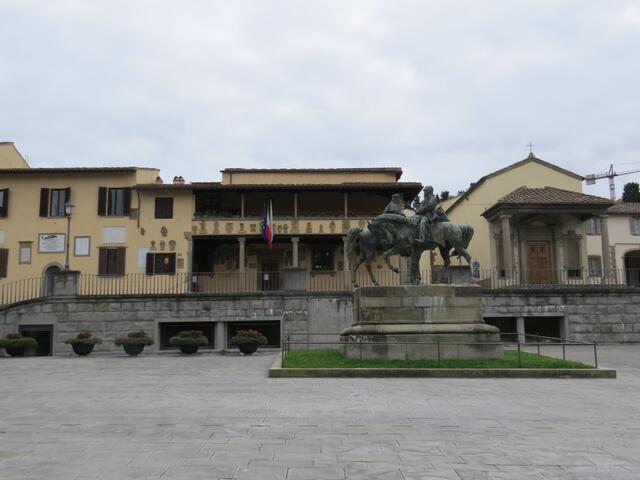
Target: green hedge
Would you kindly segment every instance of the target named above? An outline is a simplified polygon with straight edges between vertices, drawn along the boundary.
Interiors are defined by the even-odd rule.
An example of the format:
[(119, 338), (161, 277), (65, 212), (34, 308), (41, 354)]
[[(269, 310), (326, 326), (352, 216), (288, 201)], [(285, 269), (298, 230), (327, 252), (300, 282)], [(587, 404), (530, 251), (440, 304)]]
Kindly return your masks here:
[(169, 344), (175, 346), (204, 346), (209, 344), (208, 339), (204, 336), (202, 331), (196, 330), (192, 330), (188, 331), (184, 331), (180, 332), (178, 336), (171, 337), (169, 340)]
[(91, 345), (102, 344), (103, 342), (102, 338), (96, 337), (92, 332), (81, 332), (75, 337), (73, 337), (66, 340), (65, 341), (66, 344), (80, 344)]
[(10, 334), (5, 337), (0, 339), (0, 348), (18, 348), (33, 349), (37, 348), (38, 344), (34, 338), (28, 337), (24, 337), (19, 334)]

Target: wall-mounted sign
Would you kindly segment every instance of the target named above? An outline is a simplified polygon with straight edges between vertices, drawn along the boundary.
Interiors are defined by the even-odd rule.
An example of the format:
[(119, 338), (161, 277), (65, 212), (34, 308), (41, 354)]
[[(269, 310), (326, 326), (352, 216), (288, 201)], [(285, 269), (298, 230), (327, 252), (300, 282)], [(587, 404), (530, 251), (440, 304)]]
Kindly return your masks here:
[(39, 234), (38, 249), (39, 253), (64, 253), (65, 250), (66, 236), (65, 234), (59, 234), (53, 233), (51, 234)]

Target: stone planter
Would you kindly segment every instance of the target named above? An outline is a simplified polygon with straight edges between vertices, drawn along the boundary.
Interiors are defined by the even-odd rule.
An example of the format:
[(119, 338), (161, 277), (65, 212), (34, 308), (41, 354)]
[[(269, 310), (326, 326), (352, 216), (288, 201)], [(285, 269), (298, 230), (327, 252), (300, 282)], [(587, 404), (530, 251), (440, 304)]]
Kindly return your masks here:
[(23, 357), (26, 350), (26, 348), (22, 347), (6, 347), (5, 349), (7, 354), (14, 357)]
[(94, 345), (93, 343), (89, 344), (83, 343), (72, 343), (71, 345), (73, 349), (74, 353), (80, 356), (86, 356), (90, 354), (93, 350), (94, 349)]
[(123, 347), (124, 351), (130, 356), (136, 356), (143, 352), (145, 344), (124, 344)]
[(183, 345), (179, 346), (181, 353), (189, 355), (195, 354), (198, 351), (199, 347), (198, 345)]
[(245, 355), (250, 355), (256, 352), (259, 345), (256, 341), (255, 343), (245, 343), (238, 345), (239, 351), (243, 353)]

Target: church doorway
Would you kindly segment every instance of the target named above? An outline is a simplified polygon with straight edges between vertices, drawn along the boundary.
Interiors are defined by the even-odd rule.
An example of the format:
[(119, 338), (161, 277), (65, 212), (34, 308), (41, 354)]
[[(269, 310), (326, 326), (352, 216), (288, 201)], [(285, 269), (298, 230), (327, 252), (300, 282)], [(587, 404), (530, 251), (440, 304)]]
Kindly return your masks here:
[(528, 281), (533, 284), (546, 284), (551, 283), (552, 278), (550, 250), (548, 241), (527, 241)]

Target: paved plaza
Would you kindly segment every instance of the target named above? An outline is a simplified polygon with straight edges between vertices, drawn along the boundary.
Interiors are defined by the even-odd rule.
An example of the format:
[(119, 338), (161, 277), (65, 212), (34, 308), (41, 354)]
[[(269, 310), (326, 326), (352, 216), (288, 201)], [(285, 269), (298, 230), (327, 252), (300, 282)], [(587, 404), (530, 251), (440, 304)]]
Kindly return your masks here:
[(207, 354), (190, 357), (168, 354), (130, 358), (122, 356), (0, 358), (0, 477), (4, 479), (254, 479), (263, 480), (348, 479), (420, 480), (431, 479), (640, 479), (640, 345), (600, 347), (600, 365), (618, 369), (618, 380), (434, 379), (268, 379), (267, 370), (276, 357), (272, 354), (244, 357)]

